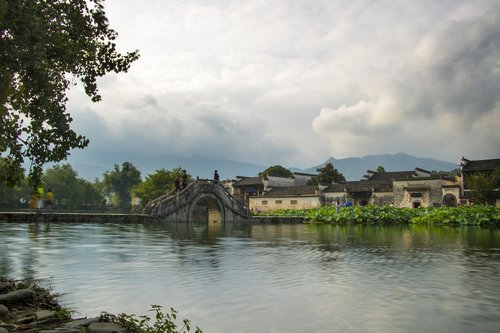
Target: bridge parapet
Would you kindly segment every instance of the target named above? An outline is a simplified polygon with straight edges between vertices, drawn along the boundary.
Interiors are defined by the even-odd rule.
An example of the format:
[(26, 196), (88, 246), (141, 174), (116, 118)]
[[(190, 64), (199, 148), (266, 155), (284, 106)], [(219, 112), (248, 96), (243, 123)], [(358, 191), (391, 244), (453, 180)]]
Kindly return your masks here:
[(248, 219), (249, 215), (248, 209), (232, 197), (223, 186), (211, 180), (205, 179), (199, 179), (189, 184), (186, 188), (179, 192), (171, 191), (168, 194), (153, 200), (145, 207), (143, 213), (164, 218), (170, 220), (180, 222), (188, 222), (192, 220), (195, 206), (203, 199), (210, 198), (211, 201), (216, 202), (216, 208), (212, 207), (212, 210), (215, 209), (219, 210), (223, 221)]

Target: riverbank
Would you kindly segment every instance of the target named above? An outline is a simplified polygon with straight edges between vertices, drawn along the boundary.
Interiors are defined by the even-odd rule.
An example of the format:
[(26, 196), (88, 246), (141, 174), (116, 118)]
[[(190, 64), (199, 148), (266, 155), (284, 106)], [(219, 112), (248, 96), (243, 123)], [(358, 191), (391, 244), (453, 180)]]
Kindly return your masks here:
[(0, 221), (13, 222), (56, 222), (79, 223), (139, 223), (154, 222), (159, 220), (159, 218), (154, 216), (139, 214), (120, 214), (98, 213), (80, 213), (54, 212), (50, 213), (46, 211), (41, 211), (31, 210), (33, 211), (13, 212), (0, 212)]
[[(159, 222), (163, 220), (158, 217), (140, 214), (117, 214), (95, 213), (62, 213), (58, 212), (50, 213), (43, 211), (29, 211), (27, 212), (0, 212), (0, 221), (11, 222), (23, 222), (32, 223), (55, 222), (78, 223), (142, 223)], [(304, 223), (304, 217), (300, 216), (253, 216), (242, 223), (263, 224), (297, 224)]]
[(24, 332), (25, 333), (101, 333), (126, 332), (124, 328), (114, 323), (103, 321), (101, 317), (91, 318), (72, 318), (72, 312), (58, 304), (57, 300), (55, 295), (51, 294), (49, 290), (43, 288), (31, 281), (13, 281), (0, 277), (0, 333)]

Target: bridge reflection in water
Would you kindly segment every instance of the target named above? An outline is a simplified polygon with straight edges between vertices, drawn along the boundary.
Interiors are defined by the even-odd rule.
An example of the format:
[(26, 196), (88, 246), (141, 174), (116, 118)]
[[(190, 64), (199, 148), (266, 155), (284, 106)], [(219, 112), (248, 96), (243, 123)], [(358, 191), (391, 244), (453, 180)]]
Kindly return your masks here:
[(206, 221), (210, 223), (239, 222), (247, 219), (250, 215), (247, 207), (243, 205), (232, 197), (220, 183), (216, 183), (211, 180), (201, 179), (197, 179), (180, 192), (172, 191), (163, 196), (149, 202), (142, 213), (160, 217), (167, 222), (173, 222), (188, 223), (198, 221)]

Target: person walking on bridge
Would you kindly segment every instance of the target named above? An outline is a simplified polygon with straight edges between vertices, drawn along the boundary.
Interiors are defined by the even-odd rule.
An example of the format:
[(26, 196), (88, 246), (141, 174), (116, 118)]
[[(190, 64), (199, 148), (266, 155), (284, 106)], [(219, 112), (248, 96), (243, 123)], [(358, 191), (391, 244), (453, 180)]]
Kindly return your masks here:
[(181, 188), (181, 184), (180, 179), (179, 177), (176, 177), (174, 181), (175, 189), (176, 193), (180, 192)]
[(182, 187), (183, 189), (187, 187), (188, 176), (186, 170), (183, 170), (182, 177)]
[(49, 213), (52, 213), (52, 208), (54, 200), (54, 194), (51, 190), (50, 188), (49, 188), (46, 195), (46, 203)]
[(217, 184), (218, 184), (220, 178), (217, 170), (215, 170), (214, 173), (214, 183)]

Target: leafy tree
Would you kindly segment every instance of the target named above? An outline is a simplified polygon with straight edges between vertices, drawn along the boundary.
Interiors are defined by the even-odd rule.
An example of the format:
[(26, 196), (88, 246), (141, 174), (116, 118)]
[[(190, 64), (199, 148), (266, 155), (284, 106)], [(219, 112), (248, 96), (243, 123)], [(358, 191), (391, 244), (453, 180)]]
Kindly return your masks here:
[(89, 181), (79, 178), (77, 172), (72, 168), (70, 164), (65, 164), (61, 165), (56, 165), (46, 170), (42, 178), (45, 190), (51, 189), (55, 196), (55, 205), (60, 208), (71, 209), (98, 209), (103, 208), (104, 198), (103, 194), (98, 191)]
[[(0, 183), (0, 208), (27, 208), (32, 190), (28, 183), (26, 179), (22, 179), (16, 186), (9, 186), (3, 183)], [(0, 169), (1, 167), (1, 161), (0, 163)]]
[(376, 170), (377, 173), (384, 173), (386, 172), (384, 167), (380, 165), (379, 165)]
[(100, 210), (105, 208), (106, 201), (103, 192), (99, 190), (99, 188), (95, 186), (95, 184), (88, 181), (84, 179), (79, 179), (79, 181), (82, 191), (83, 200), (80, 206), (85, 209), (96, 209)]
[(500, 168), (496, 168), (492, 173), (481, 172), (475, 173), (469, 176), (467, 180), (467, 186), (471, 192), (471, 197), (474, 202), (482, 204), (495, 204), (496, 200), (500, 199)]
[(130, 162), (123, 162), (121, 170), (118, 165), (114, 164), (114, 170), (105, 172), (103, 181), (106, 192), (110, 195), (116, 195), (118, 207), (124, 212), (130, 212), (131, 208), (131, 192), (133, 187), (141, 183), (141, 175), (139, 170)]
[[(133, 190), (135, 196), (141, 199), (141, 206), (144, 207), (149, 201), (159, 197), (165, 194), (174, 189), (174, 181), (178, 176), (180, 180), (183, 168), (178, 167), (170, 171), (165, 169), (156, 170), (153, 174), (148, 175), (143, 182), (137, 185)], [(192, 181), (192, 177), (188, 175), (188, 182)]]
[(431, 173), (432, 176), (439, 176), (450, 177), (454, 177), (460, 175), (461, 170), (458, 168), (457, 168), (450, 171), (440, 171), (432, 170)]
[(97, 86), (97, 79), (109, 72), (126, 72), (132, 62), (139, 58), (138, 50), (124, 54), (117, 53), (115, 41), (117, 33), (110, 28), (101, 0), (0, 0), (0, 156), (6, 157), (5, 172), (0, 173), (0, 181), (7, 181), (11, 186), (20, 182), (24, 173), (22, 164), (26, 158), (31, 161), (29, 176), (31, 185), (35, 187), (40, 183), (43, 163), (63, 161), (71, 149), (87, 147), (89, 141), (84, 137), (74, 132), (70, 126), (72, 119), (66, 108), (68, 90), (77, 78), (82, 82), (86, 93), (95, 102), (101, 100)]
[(335, 168), (332, 163), (327, 163), (323, 168), (317, 168), (318, 176), (312, 177), (308, 184), (311, 185), (316, 185), (320, 184), (325, 185), (329, 185), (333, 182), (338, 183), (345, 182), (346, 180), (344, 176)]
[(293, 176), (293, 173), (288, 169), (280, 165), (275, 165), (269, 167), (263, 171), (259, 173), (259, 177), (261, 177), (267, 175), (271, 176), (284, 177), (288, 178)]

